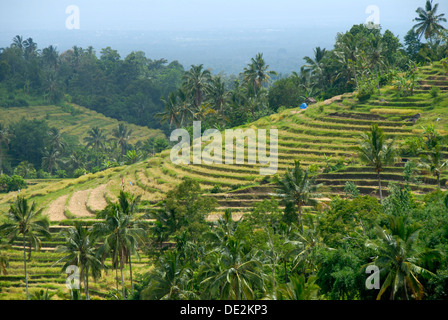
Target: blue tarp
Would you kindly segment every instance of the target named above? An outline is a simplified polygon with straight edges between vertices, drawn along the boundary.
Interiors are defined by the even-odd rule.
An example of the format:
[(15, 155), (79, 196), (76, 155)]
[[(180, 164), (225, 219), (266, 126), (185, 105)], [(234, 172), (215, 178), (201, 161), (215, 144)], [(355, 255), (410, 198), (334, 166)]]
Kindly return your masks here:
[(303, 103), (300, 107), (300, 109), (307, 109), (307, 107), (308, 107), (306, 103)]

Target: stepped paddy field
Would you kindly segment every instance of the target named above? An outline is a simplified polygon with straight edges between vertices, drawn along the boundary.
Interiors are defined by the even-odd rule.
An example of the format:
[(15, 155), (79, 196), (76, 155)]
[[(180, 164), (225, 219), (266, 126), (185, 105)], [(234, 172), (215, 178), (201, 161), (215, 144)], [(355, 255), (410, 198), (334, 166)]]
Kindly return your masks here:
[[(435, 124), (440, 135), (448, 135), (448, 119), (446, 111), (448, 104), (448, 76), (440, 64), (419, 68), (420, 79), (413, 96), (399, 97), (392, 86), (381, 88), (381, 95), (377, 94), (365, 102), (359, 102), (354, 94), (346, 94), (313, 104), (306, 110), (288, 109), (240, 127), (244, 129), (278, 129), (278, 176), (297, 160), (304, 166), (322, 168), (337, 166), (334, 170), (320, 171), (316, 182), (322, 183), (320, 203), (324, 205), (336, 196), (344, 196), (344, 189), (347, 182), (355, 184), (361, 193), (378, 197), (378, 181), (374, 170), (359, 161), (356, 150), (360, 134), (368, 131), (372, 124), (376, 124), (384, 130), (385, 134), (400, 143), (411, 137), (421, 134), (425, 125)], [(264, 177), (259, 174), (260, 165), (230, 165), (224, 164), (176, 165), (171, 162), (169, 149), (134, 165), (112, 168), (93, 174), (88, 174), (75, 179), (31, 179), (27, 181), (28, 187), (19, 193), (35, 202), (51, 222), (50, 232), (53, 236), (51, 240), (43, 242), (40, 252), (32, 252), (29, 265), (29, 284), (31, 292), (42, 289), (57, 292), (67, 293), (65, 286), (66, 274), (61, 271), (61, 266), (52, 266), (62, 255), (53, 251), (63, 240), (58, 233), (77, 221), (96, 222), (96, 213), (104, 209), (108, 203), (116, 200), (124, 180), (125, 190), (141, 197), (140, 214), (151, 211), (184, 177), (189, 177), (199, 182), (206, 196), (216, 198), (219, 206), (208, 217), (208, 221), (216, 221), (227, 209), (231, 209), (236, 219), (249, 214), (254, 204), (274, 196), (275, 185), (271, 176)], [(71, 115), (60, 107), (50, 106), (29, 107), (25, 115), (20, 108), (0, 109), (0, 117), (6, 121), (14, 121), (23, 115), (29, 118), (45, 118), (68, 134), (82, 137), (91, 122), (106, 129), (116, 125), (116, 121), (78, 106), (79, 113)], [(0, 275), (0, 299), (20, 299), (24, 297), (23, 254), (19, 243), (14, 243), (6, 252), (10, 265), (7, 275)], [(115, 273), (111, 271), (96, 280), (92, 280), (90, 285), (91, 297), (100, 299), (105, 298), (116, 285)], [(382, 175), (383, 187), (386, 196), (389, 183), (404, 183), (404, 164), (413, 158), (401, 159), (395, 165), (386, 167)], [(420, 172), (419, 182), (410, 184), (416, 198), (437, 188), (436, 179), (427, 172)], [(18, 193), (0, 194), (0, 211), (6, 212)], [(133, 125), (136, 141), (149, 138), (158, 132)], [(149, 258), (142, 255), (135, 263), (134, 272), (147, 271)], [(444, 190), (448, 176), (446, 172), (440, 178)], [(416, 122), (407, 121), (419, 113), (420, 117)], [(438, 95), (430, 94), (438, 87)], [(308, 211), (313, 212), (317, 208), (307, 207)], [(448, 155), (446, 148), (443, 153)]]
[[(337, 170), (319, 174), (317, 182), (323, 184), (321, 204), (338, 195), (343, 196), (346, 182), (353, 182), (362, 194), (378, 196), (378, 187), (375, 171), (360, 162), (355, 151), (360, 133), (368, 131), (372, 124), (378, 124), (388, 136), (393, 137), (399, 142), (423, 132), (422, 126), (435, 123), (441, 135), (448, 134), (448, 120), (444, 111), (448, 106), (448, 77), (439, 64), (420, 69), (421, 80), (413, 96), (399, 98), (392, 87), (383, 87), (381, 96), (377, 95), (362, 104), (350, 93), (314, 104), (306, 110), (289, 109), (261, 119), (241, 128), (266, 129), (277, 129), (279, 133), (278, 148), (278, 175), (291, 165), (293, 160), (298, 160), (305, 166), (315, 165), (319, 167), (341, 164)], [(170, 149), (151, 158), (133, 165), (113, 168), (74, 179), (27, 180), (28, 187), (20, 193), (35, 202), (51, 222), (50, 232), (53, 236), (51, 240), (42, 242), (41, 251), (32, 253), (29, 265), (29, 283), (31, 291), (46, 289), (56, 292), (66, 292), (65, 285), (66, 274), (61, 271), (61, 267), (52, 265), (62, 255), (54, 252), (55, 248), (64, 241), (58, 233), (77, 221), (94, 223), (97, 212), (103, 210), (110, 201), (115, 201), (125, 180), (125, 190), (141, 197), (140, 213), (152, 210), (168, 191), (181, 182), (183, 177), (189, 177), (198, 181), (204, 190), (204, 196), (217, 198), (218, 204), (216, 211), (209, 215), (208, 220), (215, 221), (227, 209), (231, 209), (235, 218), (250, 214), (251, 209), (255, 203), (272, 197), (275, 187), (272, 182), (272, 177), (259, 176), (259, 165), (216, 165), (174, 165), (170, 159)], [(82, 126), (91, 121), (106, 128), (115, 124), (109, 119), (78, 106), (79, 114), (70, 117), (59, 107), (44, 106), (31, 108), (25, 115), (30, 118), (44, 117), (58, 123), (62, 131), (81, 136), (85, 131)], [(24, 297), (23, 260), (20, 244), (14, 244), (6, 251), (10, 264), (8, 275), (0, 275), (0, 299), (19, 299)], [(100, 299), (105, 297), (116, 284), (115, 274), (110, 271), (97, 280), (91, 282), (91, 296)], [(382, 175), (385, 194), (389, 182), (403, 183), (404, 158), (393, 166), (386, 167)], [(416, 196), (436, 189), (436, 179), (423, 171), (417, 184), (410, 184)], [(0, 195), (0, 211), (6, 212), (18, 192)], [(18, 107), (6, 110), (0, 109), (0, 116), (7, 121), (16, 119), (22, 114)], [(148, 257), (141, 256), (141, 260), (135, 261), (135, 272), (147, 271)], [(155, 132), (135, 126), (135, 139), (146, 138)], [(433, 87), (441, 88), (437, 98), (429, 94)], [(417, 122), (406, 121), (417, 114), (421, 115)], [(446, 185), (447, 177), (446, 173), (441, 177), (442, 185)]]

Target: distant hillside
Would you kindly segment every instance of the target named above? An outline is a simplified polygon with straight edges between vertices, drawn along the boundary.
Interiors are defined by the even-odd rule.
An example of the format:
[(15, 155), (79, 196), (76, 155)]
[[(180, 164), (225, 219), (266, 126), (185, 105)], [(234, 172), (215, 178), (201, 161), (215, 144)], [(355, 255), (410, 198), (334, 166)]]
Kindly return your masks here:
[[(80, 143), (90, 129), (97, 126), (109, 133), (118, 126), (119, 121), (115, 119), (107, 117), (97, 112), (75, 104), (67, 104), (63, 107), (53, 105), (20, 107), (0, 108), (0, 118), (3, 123), (7, 125), (17, 121), (23, 117), (27, 119), (45, 119), (48, 123), (50, 127), (56, 127), (61, 133), (73, 136), (77, 136)], [(134, 130), (131, 138), (130, 143), (134, 144), (138, 141), (144, 141), (152, 137), (161, 136), (165, 136), (161, 130), (156, 130), (145, 127), (127, 123), (127, 128)]]

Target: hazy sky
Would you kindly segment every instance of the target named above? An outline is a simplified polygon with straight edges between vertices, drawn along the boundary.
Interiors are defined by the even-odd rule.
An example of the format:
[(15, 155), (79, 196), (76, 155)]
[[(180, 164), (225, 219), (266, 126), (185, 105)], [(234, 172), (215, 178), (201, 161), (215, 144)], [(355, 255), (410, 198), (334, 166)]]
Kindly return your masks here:
[[(164, 30), (215, 29), (243, 27), (248, 28), (276, 28), (307, 25), (330, 26), (350, 25), (364, 22), (369, 15), (364, 12), (369, 5), (376, 5), (380, 10), (381, 24), (388, 28), (403, 26), (404, 30), (408, 30), (415, 15), (416, 8), (425, 4), (424, 0), (271, 0), (125, 0), (0, 0), (0, 26), (2, 30), (58, 29), (65, 30), (65, 21), (68, 15), (64, 12), (68, 5), (77, 5), (80, 10), (81, 29), (88, 30), (139, 30), (160, 29)], [(440, 1), (440, 11), (448, 13), (448, 1)]]
[[(166, 58), (170, 60), (178, 60), (185, 65), (203, 63), (217, 70), (239, 70), (255, 53), (264, 52), (271, 64), (286, 72), (297, 69), (304, 55), (311, 55), (313, 48), (320, 46), (331, 50), (337, 32), (346, 32), (352, 25), (365, 23), (370, 14), (366, 12), (367, 6), (378, 6), (380, 23), (383, 30), (389, 29), (402, 39), (414, 23), (417, 8), (425, 5), (425, 0), (0, 0), (0, 48), (10, 45), (13, 37), (18, 34), (26, 38), (31, 37), (42, 48), (52, 44), (62, 51), (70, 48), (74, 45), (85, 47), (92, 45), (98, 51), (107, 46), (117, 49), (123, 57), (133, 50), (143, 50), (152, 58)], [(66, 28), (67, 13), (65, 8), (75, 4), (80, 10), (80, 30), (70, 30)], [(434, 0), (440, 4), (439, 12), (448, 14), (448, 0)]]

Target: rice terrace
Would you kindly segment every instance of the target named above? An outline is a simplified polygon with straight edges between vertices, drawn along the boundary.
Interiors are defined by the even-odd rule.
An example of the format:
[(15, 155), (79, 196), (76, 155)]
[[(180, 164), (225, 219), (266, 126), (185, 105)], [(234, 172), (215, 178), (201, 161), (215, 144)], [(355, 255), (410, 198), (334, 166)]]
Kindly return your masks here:
[[(298, 57), (292, 73), (277, 72), (262, 52), (255, 52), (237, 74), (218, 73), (205, 64), (182, 65), (178, 60), (157, 59), (138, 49), (124, 55), (111, 47), (75, 46), (60, 51), (56, 45), (40, 46), (30, 36), (13, 34), (0, 50), (0, 300), (447, 300), (448, 294), (448, 34), (444, 8), (435, 1), (419, 1), (420, 6), (402, 5), (411, 17), (407, 34), (399, 36), (392, 30), (365, 21), (364, 11), (347, 30), (334, 30), (332, 47), (315, 46), (310, 56)], [(228, 138), (230, 132), (247, 133), (242, 138), (237, 134)], [(182, 152), (182, 161), (173, 161)]]

